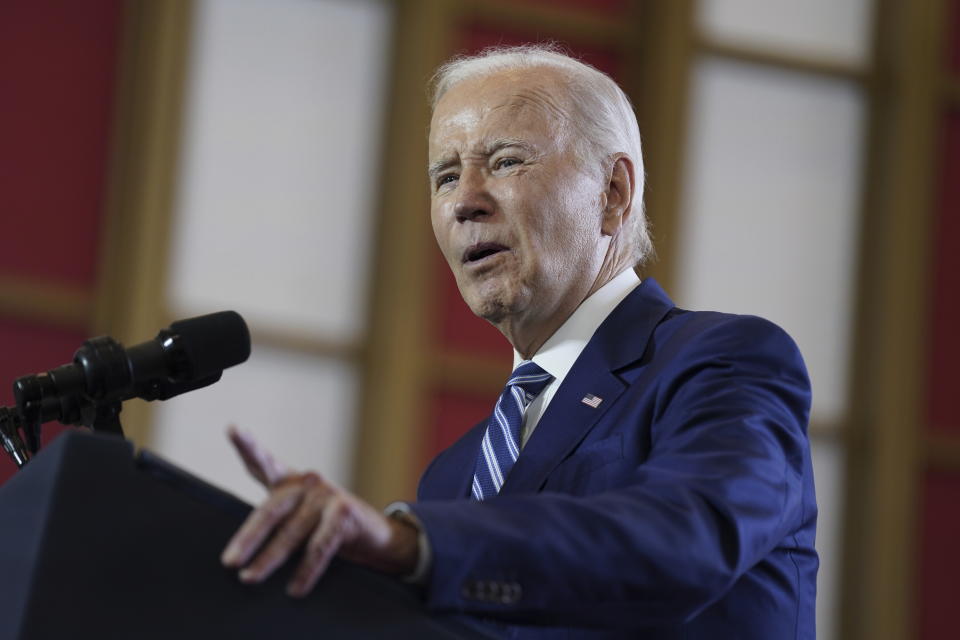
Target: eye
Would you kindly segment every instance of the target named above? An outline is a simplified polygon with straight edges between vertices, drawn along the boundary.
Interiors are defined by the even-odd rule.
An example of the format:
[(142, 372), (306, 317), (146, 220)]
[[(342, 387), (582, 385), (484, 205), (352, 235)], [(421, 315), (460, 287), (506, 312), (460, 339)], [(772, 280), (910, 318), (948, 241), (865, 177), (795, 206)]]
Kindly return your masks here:
[(450, 184), (457, 180), (459, 176), (453, 173), (448, 173), (442, 175), (437, 178), (436, 183), (438, 188), (448, 184)]
[(515, 158), (509, 157), (498, 159), (495, 163), (495, 169), (504, 169), (509, 168), (513, 166), (521, 164), (521, 161)]

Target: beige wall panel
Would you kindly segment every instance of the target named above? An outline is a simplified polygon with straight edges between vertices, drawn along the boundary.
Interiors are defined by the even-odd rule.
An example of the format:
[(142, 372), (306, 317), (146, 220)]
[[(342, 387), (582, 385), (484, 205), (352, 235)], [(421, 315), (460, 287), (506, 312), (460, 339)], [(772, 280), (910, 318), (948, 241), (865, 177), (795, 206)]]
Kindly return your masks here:
[(685, 307), (762, 315), (781, 325), (798, 341), (810, 371), (814, 392), (813, 419), (826, 426), (840, 423), (846, 411), (858, 215), (861, 170), (863, 102), (858, 90), (842, 82), (707, 58), (694, 69), (688, 159), (676, 261), (678, 266), (676, 300)]
[(363, 333), (373, 210), (377, 193), (391, 10), (391, 3), (370, 1), (237, 0), (205, 0), (199, 3), (189, 78), (178, 195), (178, 209), (174, 224), (169, 299), (175, 314), (186, 315), (223, 308), (237, 309), (253, 324), (333, 341), (356, 341)]
[(266, 494), (247, 474), (225, 437), (226, 426), (233, 423), (252, 433), (275, 453), (276, 458), (298, 469), (317, 469), (331, 480), (346, 486), (351, 477), (354, 443), (356, 375), (351, 366), (338, 362), (254, 345), (251, 359), (241, 366), (227, 370), (216, 385), (156, 404), (155, 420), (150, 447), (194, 473), (251, 501), (258, 501)]
[(299, 468), (315, 468), (341, 484), (351, 479), (355, 447), (357, 363), (297, 352), (324, 343), (347, 354), (365, 338), (368, 271), (377, 191), (393, 3), (371, 0), (204, 0), (197, 2), (185, 108), (175, 214), (172, 226), (167, 298), (170, 316), (183, 317), (225, 308), (239, 310), (256, 335), (268, 336), (273, 347), (254, 342), (251, 361), (226, 372), (220, 383), (158, 406), (150, 445), (197, 474), (253, 500), (263, 495), (235, 458), (222, 432), (229, 422), (249, 427), (282, 459)]
[(822, 58), (853, 64), (863, 64), (868, 60), (873, 9), (872, 0), (699, 0), (698, 21), (701, 33), (727, 44), (768, 49), (779, 53)]

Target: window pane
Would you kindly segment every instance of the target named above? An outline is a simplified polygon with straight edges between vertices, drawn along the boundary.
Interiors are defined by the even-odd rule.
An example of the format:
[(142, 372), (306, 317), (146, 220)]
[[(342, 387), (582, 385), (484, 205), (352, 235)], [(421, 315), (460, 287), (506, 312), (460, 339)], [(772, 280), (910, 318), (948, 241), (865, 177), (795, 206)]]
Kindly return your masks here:
[(846, 403), (858, 225), (858, 207), (861, 175), (863, 100), (856, 88), (844, 82), (708, 59), (700, 63), (694, 76), (685, 191), (677, 250), (678, 286), (675, 297), (682, 306), (761, 315), (783, 326), (798, 341), (813, 380), (813, 420), (833, 424), (843, 419)]
[(317, 470), (333, 481), (349, 487), (352, 472), (357, 375), (353, 367), (343, 363), (254, 345), (250, 361), (225, 371), (222, 380), (212, 386), (157, 403), (150, 447), (198, 475), (253, 501), (259, 501), (264, 495), (262, 488), (250, 479), (225, 437), (225, 427), (233, 423), (253, 433), (278, 459), (295, 468)]
[(698, 21), (701, 29), (708, 36), (730, 44), (759, 47), (783, 53), (832, 59), (857, 65), (865, 65), (869, 59), (873, 8), (871, 0), (753, 0), (700, 0)]
[(326, 339), (350, 341), (362, 336), (373, 209), (376, 203), (390, 16), (388, 2), (319, 2), (206, 0), (199, 6), (186, 110), (177, 217), (174, 227), (169, 301), (177, 315), (235, 307), (252, 323), (291, 330)]

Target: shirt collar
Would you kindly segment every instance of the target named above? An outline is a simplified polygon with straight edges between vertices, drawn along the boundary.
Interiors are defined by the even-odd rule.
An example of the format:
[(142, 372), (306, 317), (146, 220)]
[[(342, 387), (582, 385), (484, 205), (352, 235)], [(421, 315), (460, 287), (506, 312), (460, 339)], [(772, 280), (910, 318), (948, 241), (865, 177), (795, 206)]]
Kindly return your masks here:
[[(579, 306), (544, 344), (533, 357), (532, 361), (552, 375), (557, 383), (563, 380), (599, 326), (613, 310), (634, 288), (640, 284), (640, 280), (632, 268), (627, 268), (583, 301)], [(523, 361), (522, 356), (514, 349), (514, 370)]]

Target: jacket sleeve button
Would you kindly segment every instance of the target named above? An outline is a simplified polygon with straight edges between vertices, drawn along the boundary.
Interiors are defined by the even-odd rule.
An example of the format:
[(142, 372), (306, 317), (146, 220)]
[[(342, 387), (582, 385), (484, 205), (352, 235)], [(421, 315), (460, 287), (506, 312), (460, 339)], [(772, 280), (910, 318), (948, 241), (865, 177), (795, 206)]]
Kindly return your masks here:
[(522, 588), (520, 584), (515, 582), (504, 585), (504, 586), (499, 599), (502, 604), (513, 604), (519, 601), (522, 595)]

